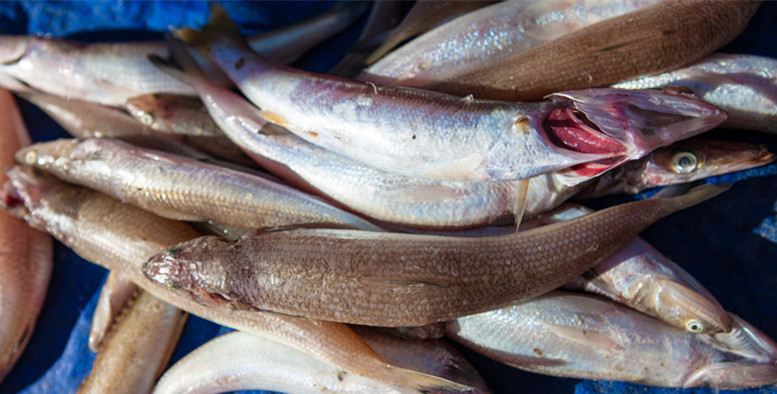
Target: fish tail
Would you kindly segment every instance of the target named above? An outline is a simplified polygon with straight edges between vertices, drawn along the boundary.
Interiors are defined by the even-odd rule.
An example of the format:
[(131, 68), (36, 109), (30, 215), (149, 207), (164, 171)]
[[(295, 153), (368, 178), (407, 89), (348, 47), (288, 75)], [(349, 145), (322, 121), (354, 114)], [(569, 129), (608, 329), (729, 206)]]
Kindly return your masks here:
[(404, 389), (403, 392), (414, 393), (424, 393), (442, 391), (451, 391), (462, 392), (473, 391), (474, 388), (447, 380), (442, 378), (415, 371), (398, 368), (393, 372), (395, 372), (400, 381), (396, 383), (398, 387)]
[(198, 31), (192, 28), (186, 28), (174, 30), (174, 35), (188, 44), (197, 48), (201, 51), (205, 51), (214, 43), (224, 39), (241, 41), (243, 40), (238, 27), (231, 19), (224, 8), (220, 5), (211, 3), (210, 7), (211, 11), (211, 17), (208, 23)]

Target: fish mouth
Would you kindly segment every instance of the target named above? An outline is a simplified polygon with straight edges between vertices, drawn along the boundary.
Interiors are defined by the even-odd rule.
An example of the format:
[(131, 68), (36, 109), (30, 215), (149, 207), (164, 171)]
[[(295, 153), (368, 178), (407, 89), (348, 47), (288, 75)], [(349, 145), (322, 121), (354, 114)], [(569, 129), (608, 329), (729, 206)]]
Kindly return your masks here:
[(683, 388), (694, 387), (711, 387), (715, 389), (732, 390), (736, 390), (769, 385), (777, 383), (777, 365), (771, 364), (756, 363), (744, 361), (738, 361), (734, 362), (721, 362), (705, 366), (696, 371), (685, 379), (682, 384)]
[(598, 154), (603, 158), (571, 167), (568, 175), (582, 177), (595, 176), (627, 161), (638, 159), (658, 148), (711, 129), (724, 121), (727, 116), (725, 112), (687, 93), (676, 91), (597, 89), (553, 93), (546, 97), (556, 104), (542, 124), (550, 142), (560, 148), (580, 153)]
[(703, 161), (709, 169), (704, 175), (704, 177), (724, 174), (726, 173), (744, 170), (767, 164), (775, 160), (776, 157), (774, 153), (769, 152), (766, 146), (759, 144), (750, 144), (742, 142), (726, 141), (716, 141), (697, 138), (681, 142), (682, 145), (689, 144), (688, 151), (698, 151), (701, 156)]
[(709, 341), (711, 345), (721, 350), (751, 362), (755, 362), (777, 364), (777, 344), (765, 334), (757, 328), (734, 314), (729, 314), (733, 322), (732, 329), (727, 332), (717, 333), (712, 335)]

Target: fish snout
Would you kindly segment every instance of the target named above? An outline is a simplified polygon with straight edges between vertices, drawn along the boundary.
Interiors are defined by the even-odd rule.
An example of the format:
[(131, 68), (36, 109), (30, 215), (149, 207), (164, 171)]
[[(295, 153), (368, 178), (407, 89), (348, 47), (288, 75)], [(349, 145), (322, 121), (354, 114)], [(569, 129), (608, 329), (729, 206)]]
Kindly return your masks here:
[(703, 333), (708, 334), (731, 331), (733, 322), (729, 315), (719, 304), (715, 299), (711, 300), (695, 290), (677, 282), (664, 281), (659, 296), (659, 309), (666, 310), (662, 314), (668, 318), (671, 324), (684, 329), (689, 332), (698, 334)]
[(732, 320), (732, 327), (731, 331), (718, 333), (713, 335), (713, 345), (719, 349), (728, 352), (745, 359), (745, 361), (777, 364), (777, 343), (756, 327), (733, 314), (729, 314)]

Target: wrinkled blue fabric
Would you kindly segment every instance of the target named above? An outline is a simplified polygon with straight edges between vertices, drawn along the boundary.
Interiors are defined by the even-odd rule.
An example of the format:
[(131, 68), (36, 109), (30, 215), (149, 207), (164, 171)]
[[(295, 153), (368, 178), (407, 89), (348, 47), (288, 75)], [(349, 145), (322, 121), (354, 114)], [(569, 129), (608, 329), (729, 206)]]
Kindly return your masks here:
[[(643, 233), (647, 240), (698, 278), (720, 301), (723, 306), (760, 328), (773, 338), (777, 338), (777, 317), (774, 312), (777, 290), (777, 163), (715, 178), (710, 181), (735, 183), (732, 189), (717, 198), (664, 219)], [(77, 257), (72, 251), (57, 243), (53, 278), (38, 325), (26, 350), (16, 367), (0, 385), (0, 393), (31, 392), (73, 393), (88, 372), (94, 357), (86, 347), (89, 323), (95, 300), (106, 271)], [(170, 27), (201, 26), (208, 17), (208, 4), (200, 1), (0, 1), (0, 34), (37, 34), (91, 41), (160, 39)], [(459, 347), (485, 378), (495, 393), (556, 393), (673, 393), (678, 392), (711, 393), (715, 390), (698, 389), (686, 390), (654, 388), (628, 383), (587, 381), (549, 377), (523, 372), (495, 362)], [(282, 26), (317, 14), (331, 6), (332, 2), (314, 1), (274, 2), (230, 2), (223, 3), (245, 34), (251, 34)], [(741, 37), (722, 50), (731, 53), (747, 53), (777, 57), (777, 3), (766, 2)], [(334, 65), (359, 35), (358, 25), (332, 39), (302, 59), (297, 66), (314, 71), (325, 71)], [(171, 362), (176, 361), (207, 340), (230, 330), (192, 316), (188, 320)], [(31, 135), (37, 141), (50, 140), (68, 135), (32, 105), (20, 102)], [(777, 152), (777, 135), (727, 130), (714, 130), (709, 138), (741, 140), (766, 144), (772, 152)], [(625, 195), (585, 202), (595, 208), (633, 199)], [(777, 388), (770, 387), (747, 392), (777, 393)]]

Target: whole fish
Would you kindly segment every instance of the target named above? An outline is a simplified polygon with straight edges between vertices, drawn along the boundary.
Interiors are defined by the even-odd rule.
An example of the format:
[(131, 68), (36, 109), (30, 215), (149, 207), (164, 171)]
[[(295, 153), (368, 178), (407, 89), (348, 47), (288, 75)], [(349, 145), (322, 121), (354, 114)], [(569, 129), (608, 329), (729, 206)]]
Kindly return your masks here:
[(759, 56), (716, 53), (689, 66), (657, 75), (645, 76), (618, 83), (612, 87), (632, 89), (656, 88), (670, 86), (683, 86), (689, 88), (698, 96), (704, 100), (719, 107), (729, 113), (724, 125), (729, 127), (777, 133), (777, 60)]
[[(669, 324), (693, 333), (710, 333), (727, 332), (732, 329), (732, 320), (714, 296), (686, 271), (663, 255), (643, 239), (636, 237), (631, 242), (579, 277), (562, 287), (566, 289), (584, 291), (606, 297), (646, 314), (657, 318)], [(549, 224), (590, 214), (594, 210), (573, 204), (568, 204), (552, 212), (525, 224), (520, 230), (528, 229), (543, 224)]]
[[(338, 368), (288, 346), (276, 342), (237, 331), (215, 338), (191, 352), (165, 372), (154, 389), (154, 394), (177, 393), (207, 393), (243, 390), (262, 390), (299, 393), (342, 392), (392, 392), (393, 388), (386, 383), (346, 373)], [(414, 341), (417, 347), (406, 346), (390, 349), (385, 346), (376, 347), (376, 351), (382, 355), (400, 354), (405, 357), (394, 357), (396, 365), (407, 369), (417, 365), (419, 360), (428, 361), (426, 368), (416, 370), (429, 374), (440, 376), (478, 388), (477, 392), (489, 392), (475, 370), (454, 350), (442, 341)], [(363, 330), (358, 331), (372, 348), (377, 343), (375, 334), (362, 335)], [(384, 340), (395, 345), (401, 341), (395, 338)]]
[[(214, 7), (212, 21), (200, 33), (191, 29), (177, 30), (176, 35), (207, 52), (252, 102), (260, 107), (264, 118), (286, 128), (310, 142), (376, 168), (405, 175), (454, 180), (516, 180), (577, 165), (594, 173), (599, 173), (621, 162), (657, 139), (687, 137), (710, 124), (717, 124), (725, 117), (722, 111), (690, 97), (643, 91), (624, 93), (606, 89), (556, 93), (550, 96), (551, 101), (523, 103), (484, 101), (404, 88), (386, 87), (299, 71), (274, 65), (249, 49), (240, 40), (239, 32), (221, 7)], [(178, 59), (186, 56), (186, 50), (174, 50)]]
[(186, 320), (187, 314), (144, 291), (139, 291), (135, 298), (129, 302), (106, 338), (102, 349), (95, 358), (90, 375), (81, 383), (78, 393), (129, 393), (150, 392), (157, 378), (163, 371), (177, 343)]
[(369, 65), (373, 63), (407, 39), (419, 34), (423, 33), (448, 20), (489, 5), (494, 1), (487, 1), (489, 0), (459, 1), (420, 0), (416, 2), (402, 20), (402, 22), (392, 30), (383, 41), (380, 46), (365, 59), (365, 63)]
[[(626, 307), (594, 296), (555, 291), (526, 302), (479, 314), (463, 317), (446, 323), (448, 337), (486, 356), (520, 369), (557, 376), (627, 381), (657, 386), (676, 387), (695, 387), (706, 386), (722, 389), (741, 389), (777, 383), (777, 368), (774, 343), (767, 337), (733, 315), (735, 328), (731, 333), (707, 334), (694, 334), (671, 326)], [(748, 352), (754, 346), (769, 344), (751, 357)], [(738, 353), (739, 349), (745, 350), (745, 355)]]
[(409, 42), (366, 69), (360, 74), (359, 79), (372, 82), (402, 86), (420, 87), (448, 80), (451, 75), (455, 75), (479, 68), (509, 57), (592, 24), (658, 3), (661, 0), (544, 0), (523, 0), (519, 1), (506, 1), (485, 7), (444, 24)]
[(16, 161), (50, 172), (61, 179), (106, 193), (122, 201), (142, 208), (166, 218), (191, 221), (210, 221), (252, 229), (306, 226), (338, 227), (380, 231), (378, 227), (362, 219), (290, 187), (259, 177), (172, 154), (135, 147), (124, 142), (106, 139), (70, 140), (66, 139), (35, 144), (18, 151)]
[(666, 0), (657, 4), (582, 28), (574, 32), (478, 69), (447, 75), (447, 81), (431, 84), (427, 88), (461, 95), (472, 94), (479, 98), (510, 100), (536, 100), (556, 91), (604, 86), (641, 75), (670, 71), (701, 59), (737, 37), (744, 29), (761, 2), (751, 1)]
[[(239, 95), (213, 84), (193, 68), (183, 73), (166, 66), (161, 66), (167, 71), (190, 83), (201, 96), (214, 122), (237, 144), (265, 168), (282, 177), (297, 187), (333, 200), (361, 214), (383, 222), (401, 226), (430, 229), (459, 229), (490, 224), (502, 224), (512, 222), (520, 195), (519, 182), (457, 182), (399, 175), (372, 168), (306, 142), (293, 135), (265, 129), (268, 124), (256, 108)], [(691, 173), (707, 176), (762, 164), (763, 155), (771, 155), (760, 146), (731, 144), (730, 149), (707, 149), (704, 143), (688, 146), (689, 154), (706, 155), (695, 170), (674, 177), (650, 178), (660, 183), (642, 183), (645, 188), (692, 180)], [(553, 208), (586, 187), (584, 182), (591, 177), (576, 173), (579, 184), (573, 186), (569, 174), (553, 172), (530, 179), (524, 215), (530, 217)], [(617, 189), (616, 184), (622, 180), (640, 179), (641, 173), (635, 174), (616, 168), (590, 181), (603, 188), (607, 186)], [(628, 165), (629, 170), (641, 171), (644, 166)], [(665, 155), (655, 154), (648, 156), (650, 161)], [(150, 112), (164, 112), (160, 104)], [(614, 171), (619, 175), (609, 175)], [(167, 105), (175, 104), (168, 100)]]
[(100, 351), (104, 339), (111, 329), (116, 318), (122, 311), (129, 300), (135, 295), (138, 290), (136, 285), (115, 272), (110, 272), (105, 282), (102, 287), (98, 302), (93, 315), (88, 343), (89, 349), (96, 353)]
[(720, 193), (724, 189), (717, 185), (705, 185), (676, 198), (643, 200), (609, 208), (578, 219), (504, 236), (473, 238), (341, 230), (302, 229), (248, 234), (234, 243), (212, 236), (206, 236), (173, 246), (151, 258), (143, 267), (144, 275), (175, 292), (187, 294), (200, 302), (219, 309), (254, 308), (333, 321), (380, 326), (408, 326), (428, 324), (490, 309), (541, 294), (572, 280), (627, 243), (643, 229), (662, 217)]
[(146, 260), (169, 246), (198, 236), (188, 225), (159, 217), (140, 209), (119, 202), (100, 193), (66, 184), (50, 176), (34, 172), (31, 168), (16, 167), (9, 172), (10, 182), (6, 184), (0, 199), (6, 210), (19, 217), (23, 217), (31, 226), (48, 231), (83, 258), (119, 273), (156, 297), (180, 309), (216, 323), (280, 342), (336, 365), (340, 369), (352, 374), (392, 382), (400, 392), (414, 392), (424, 389), (466, 390), (467, 387), (426, 375), (392, 366), (387, 363), (370, 348), (349, 328), (342, 324), (315, 320), (256, 310), (219, 310), (205, 306), (186, 295), (174, 293), (146, 278), (140, 270)]
[[(53, 247), (50, 237), (46, 234), (30, 228), (22, 221), (4, 212), (0, 213), (0, 382), (8, 374), (24, 351), (35, 327), (36, 321), (43, 305), (52, 271)], [(13, 156), (16, 150), (30, 143), (30, 138), (24, 125), (22, 117), (12, 95), (6, 90), (0, 90), (0, 109), (3, 119), (0, 123), (0, 170), (13, 165)], [(0, 182), (6, 183), (7, 178), (4, 172), (0, 171)]]

